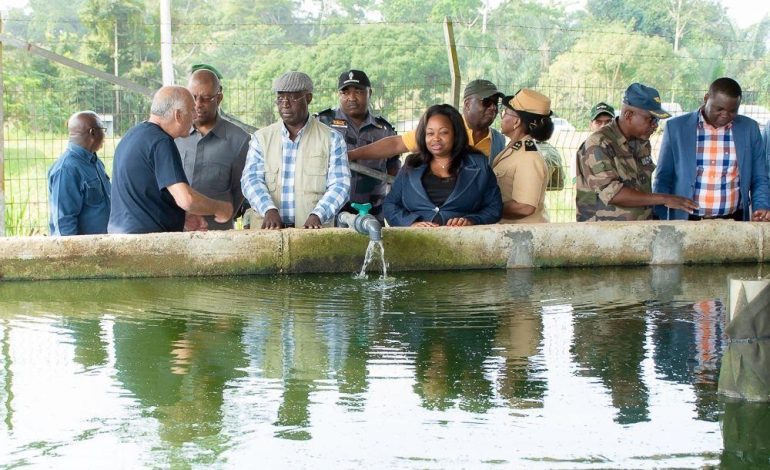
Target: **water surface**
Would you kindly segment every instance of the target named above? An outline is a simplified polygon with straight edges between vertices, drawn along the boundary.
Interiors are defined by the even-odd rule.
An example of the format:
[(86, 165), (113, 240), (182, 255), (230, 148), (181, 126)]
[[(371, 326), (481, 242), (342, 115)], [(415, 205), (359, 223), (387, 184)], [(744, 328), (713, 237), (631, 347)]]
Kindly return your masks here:
[(139, 467), (290, 468), (628, 468), (697, 467), (750, 461), (767, 464), (770, 429), (767, 406), (724, 403), (717, 396), (718, 365), (726, 341), (723, 334), (728, 276), (757, 276), (760, 267), (678, 267), (399, 273), (388, 279), (353, 279), (353, 274), (224, 278), (0, 283), (0, 465), (68, 468)]

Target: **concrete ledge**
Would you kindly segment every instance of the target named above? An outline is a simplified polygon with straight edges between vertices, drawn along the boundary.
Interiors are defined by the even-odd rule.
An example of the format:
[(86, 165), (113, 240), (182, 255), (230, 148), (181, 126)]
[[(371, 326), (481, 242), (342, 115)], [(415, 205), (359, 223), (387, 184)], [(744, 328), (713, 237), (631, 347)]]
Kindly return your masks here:
[[(535, 267), (733, 263), (761, 263), (770, 257), (770, 224), (726, 221), (664, 222), (503, 225), (460, 228), (389, 228), (384, 231), (385, 254), (390, 271)], [(60, 237), (34, 237), (0, 238), (0, 280), (192, 276), (317, 272), (355, 272), (360, 269), (368, 242), (367, 238), (348, 229), (301, 230), (289, 229), (281, 231), (242, 231)]]

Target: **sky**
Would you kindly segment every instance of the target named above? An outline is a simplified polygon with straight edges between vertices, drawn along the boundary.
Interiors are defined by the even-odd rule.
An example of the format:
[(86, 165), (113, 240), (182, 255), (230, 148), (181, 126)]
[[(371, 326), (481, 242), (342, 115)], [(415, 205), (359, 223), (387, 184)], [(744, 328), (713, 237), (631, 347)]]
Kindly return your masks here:
[[(766, 1), (728, 0), (721, 0), (721, 2), (726, 8), (729, 14), (736, 22), (740, 27), (744, 28), (760, 21), (764, 15), (770, 15), (770, 2)], [(23, 6), (27, 4), (27, 0), (0, 0), (0, 11), (4, 11), (10, 8)], [(576, 3), (583, 3), (579, 1)]]

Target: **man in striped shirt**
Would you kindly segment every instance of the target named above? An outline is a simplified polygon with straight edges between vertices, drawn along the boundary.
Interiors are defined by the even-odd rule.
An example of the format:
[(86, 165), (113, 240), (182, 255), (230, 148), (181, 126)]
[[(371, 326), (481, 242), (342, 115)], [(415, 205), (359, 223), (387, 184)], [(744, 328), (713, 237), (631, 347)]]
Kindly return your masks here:
[(653, 185), (653, 192), (673, 194), (691, 198), (698, 204), (698, 209), (691, 214), (659, 206), (654, 209), (660, 219), (680, 219), (685, 220), (722, 219), (764, 221), (770, 220), (770, 189), (762, 139), (758, 125), (754, 120), (737, 114), (741, 102), (742, 92), (740, 85), (731, 78), (723, 77), (714, 81), (705, 95), (703, 105), (697, 111), (670, 119), (666, 126), (660, 151), (657, 170)]
[(335, 215), (348, 199), (350, 187), (350, 175), (346, 145), (342, 136), (309, 114), (308, 107), (312, 100), (313, 85), (310, 77), (301, 72), (292, 71), (284, 74), (274, 82), (273, 88), (276, 93), (276, 104), (281, 120), (254, 133), (252, 137), (241, 182), (244, 195), (259, 216), (249, 218), (250, 228), (277, 229), (295, 226), (314, 229), (332, 225)]

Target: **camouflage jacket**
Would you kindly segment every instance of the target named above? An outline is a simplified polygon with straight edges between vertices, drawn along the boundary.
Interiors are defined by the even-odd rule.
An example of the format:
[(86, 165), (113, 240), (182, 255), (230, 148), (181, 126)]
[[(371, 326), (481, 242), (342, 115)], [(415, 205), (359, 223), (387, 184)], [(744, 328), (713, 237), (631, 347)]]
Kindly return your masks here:
[(627, 140), (621, 132), (616, 120), (591, 135), (577, 152), (576, 181), (576, 193), (577, 221), (629, 221), (650, 219), (652, 215), (652, 207), (624, 207), (610, 204), (610, 200), (625, 186), (646, 193), (651, 193), (651, 180), (655, 166), (651, 157), (651, 146), (649, 140)]

